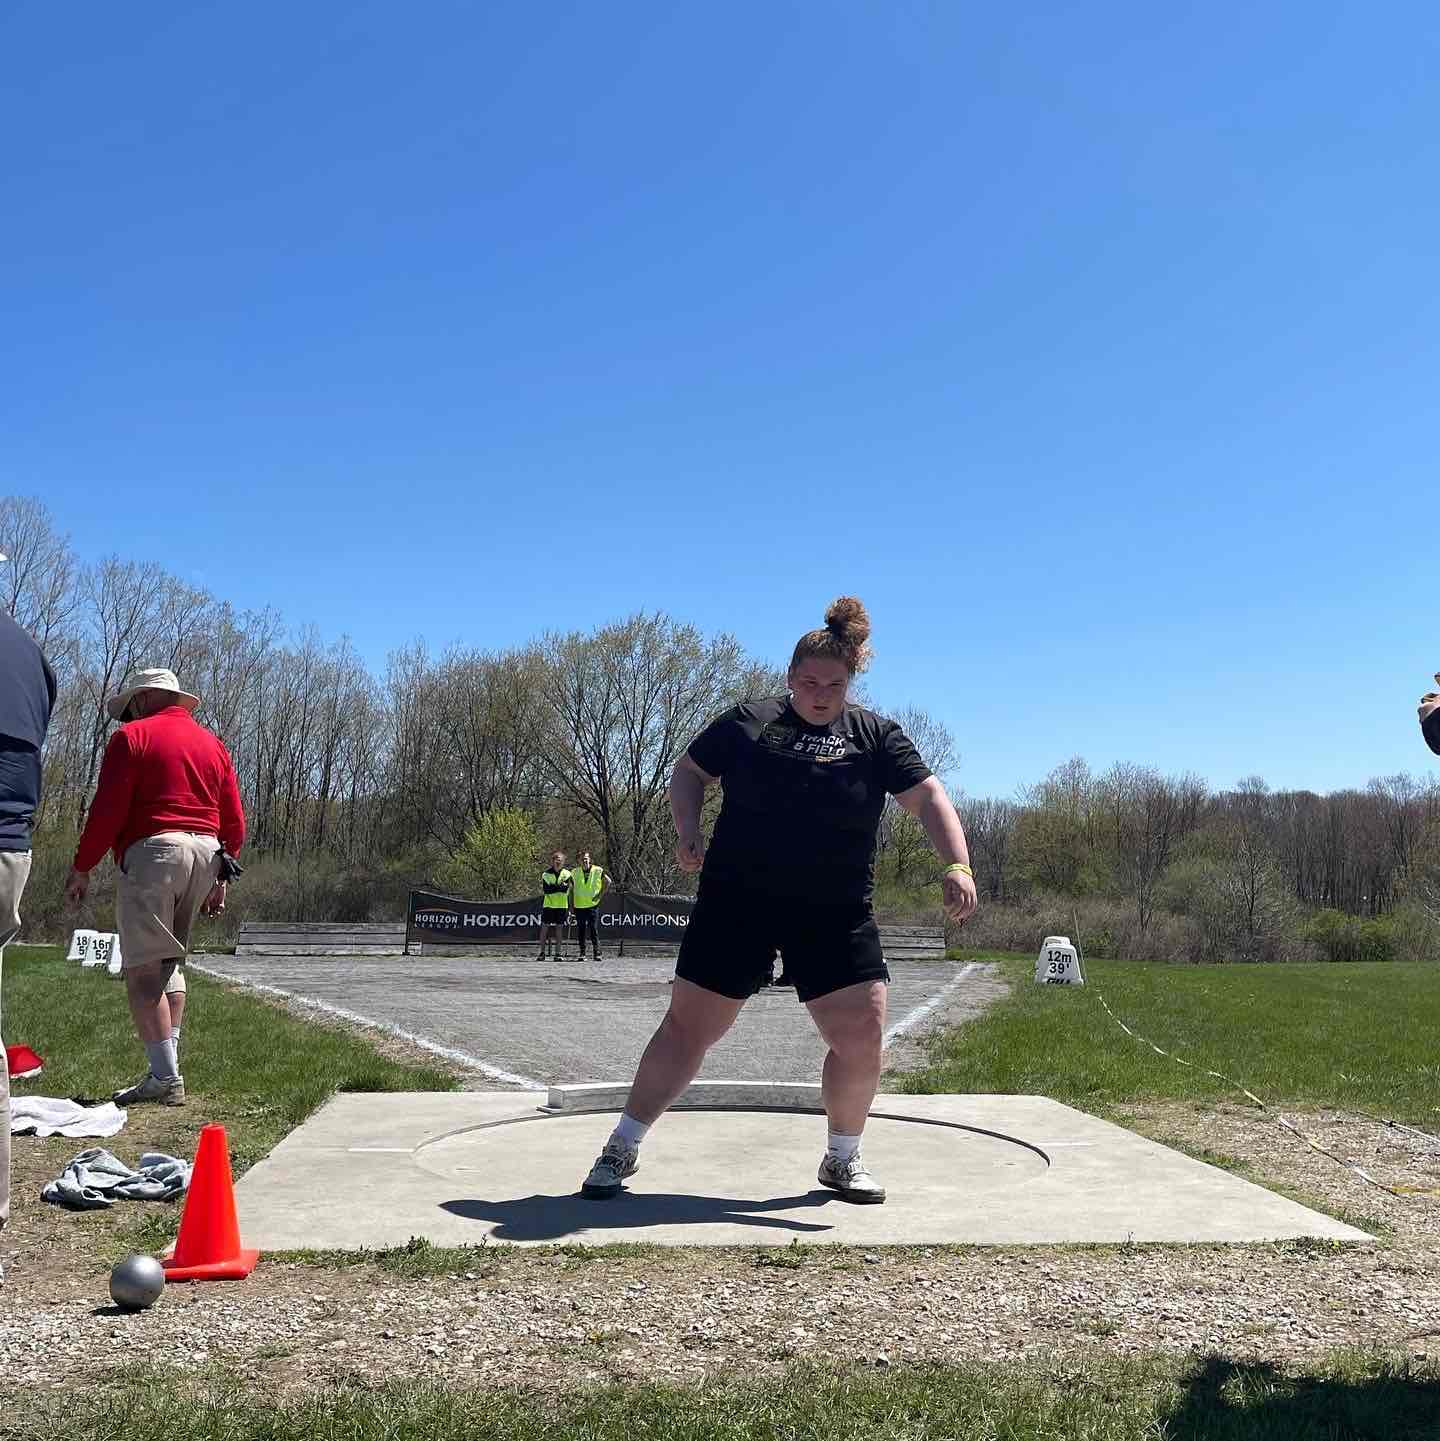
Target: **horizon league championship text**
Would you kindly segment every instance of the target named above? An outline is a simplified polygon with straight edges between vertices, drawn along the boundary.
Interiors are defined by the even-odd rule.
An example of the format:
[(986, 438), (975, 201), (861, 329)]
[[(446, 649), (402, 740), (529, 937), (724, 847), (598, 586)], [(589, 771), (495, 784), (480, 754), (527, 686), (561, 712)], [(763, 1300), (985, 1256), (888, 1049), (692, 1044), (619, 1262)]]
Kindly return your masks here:
[[(537, 926), (548, 923), (538, 909), (530, 913), (425, 911), (417, 912), (414, 917), (414, 926), (434, 930), (468, 928), (513, 928), (526, 925)], [(688, 925), (689, 915), (682, 913), (644, 912), (607, 912), (602, 909), (598, 919), (599, 926), (671, 927), (682, 928)], [(566, 924), (570, 920), (566, 911)]]

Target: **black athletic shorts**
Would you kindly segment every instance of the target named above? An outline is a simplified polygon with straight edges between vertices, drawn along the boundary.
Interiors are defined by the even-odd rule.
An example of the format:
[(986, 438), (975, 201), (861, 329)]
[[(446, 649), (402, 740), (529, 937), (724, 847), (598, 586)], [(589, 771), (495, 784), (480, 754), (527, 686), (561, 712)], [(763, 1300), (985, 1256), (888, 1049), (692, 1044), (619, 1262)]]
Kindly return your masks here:
[(542, 925), (548, 926), (553, 925), (563, 926), (568, 924), (569, 908), (565, 907), (542, 907)]
[(703, 884), (682, 941), (676, 969), (677, 977), (734, 1000), (747, 999), (769, 975), (777, 949), (782, 952), (787, 979), (794, 982), (798, 999), (804, 1003), (856, 983), (890, 980), (882, 951), (878, 929), (869, 902), (834, 905), (799, 903), (792, 897), (778, 897), (740, 888)]

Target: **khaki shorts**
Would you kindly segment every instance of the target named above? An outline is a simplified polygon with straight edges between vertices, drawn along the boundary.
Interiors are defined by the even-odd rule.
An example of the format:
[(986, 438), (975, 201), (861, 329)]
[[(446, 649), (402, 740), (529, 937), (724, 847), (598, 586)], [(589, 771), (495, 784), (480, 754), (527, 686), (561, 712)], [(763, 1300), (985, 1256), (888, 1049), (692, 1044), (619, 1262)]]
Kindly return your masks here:
[[(195, 917), (218, 879), (221, 845), (215, 836), (169, 831), (136, 842), (125, 851), (117, 891), (117, 922), (124, 968), (155, 962), (184, 962)], [(177, 984), (178, 968), (171, 976), (167, 991), (184, 990), (183, 977)]]
[(30, 872), (32, 857), (30, 851), (0, 851), (0, 952), (20, 931), (19, 903)]
[[(0, 851), (0, 965), (3, 965), (4, 946), (20, 932), (19, 904), (31, 869), (31, 852)], [(9, 1191), (10, 1171), (10, 1128), (8, 1068), (0, 1063), (0, 1229), (6, 1225), (10, 1209)]]

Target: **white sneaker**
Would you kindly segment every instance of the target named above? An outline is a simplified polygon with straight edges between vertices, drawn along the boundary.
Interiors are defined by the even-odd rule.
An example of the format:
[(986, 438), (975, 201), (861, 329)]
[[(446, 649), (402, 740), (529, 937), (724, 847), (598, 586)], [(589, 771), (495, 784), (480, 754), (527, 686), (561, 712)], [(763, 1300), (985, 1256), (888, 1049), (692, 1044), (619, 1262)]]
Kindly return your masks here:
[(886, 1200), (886, 1191), (876, 1180), (865, 1165), (858, 1151), (850, 1159), (842, 1160), (827, 1151), (820, 1165), (817, 1178), (821, 1184), (840, 1193), (848, 1201), (863, 1204), (880, 1204)]
[(609, 1199), (620, 1193), (624, 1180), (638, 1171), (638, 1147), (612, 1136), (591, 1169), (581, 1188), (581, 1196), (592, 1199)]
[(163, 1080), (152, 1073), (148, 1073), (141, 1081), (131, 1086), (113, 1093), (112, 1098), (117, 1105), (124, 1106), (145, 1102), (157, 1102), (164, 1105), (176, 1106), (183, 1105), (186, 1099), (183, 1078), (178, 1076), (169, 1080)]

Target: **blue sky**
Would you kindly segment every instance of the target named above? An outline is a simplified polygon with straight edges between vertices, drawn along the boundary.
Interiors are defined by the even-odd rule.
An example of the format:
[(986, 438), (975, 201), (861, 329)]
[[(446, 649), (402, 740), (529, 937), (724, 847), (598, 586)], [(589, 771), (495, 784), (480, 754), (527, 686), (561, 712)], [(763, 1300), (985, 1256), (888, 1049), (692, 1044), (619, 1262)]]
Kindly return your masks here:
[(1440, 662), (1435, 465), (1440, 448), (1440, 119), (1433, 12), (1419, 4), (1230, 6), (731, 3), (723, 6), (255, 4), (5, 9), (0, 120), (7, 220), (0, 232), (0, 490), (42, 496), (83, 553), (158, 559), (242, 606), (270, 604), (375, 660), (414, 636), (492, 646), (658, 607), (780, 659), (836, 592), (861, 594), (876, 619), (876, 699), (926, 705), (958, 735), (967, 789), (1003, 795), (1073, 754), (1323, 790), (1428, 766), (1412, 707)]

